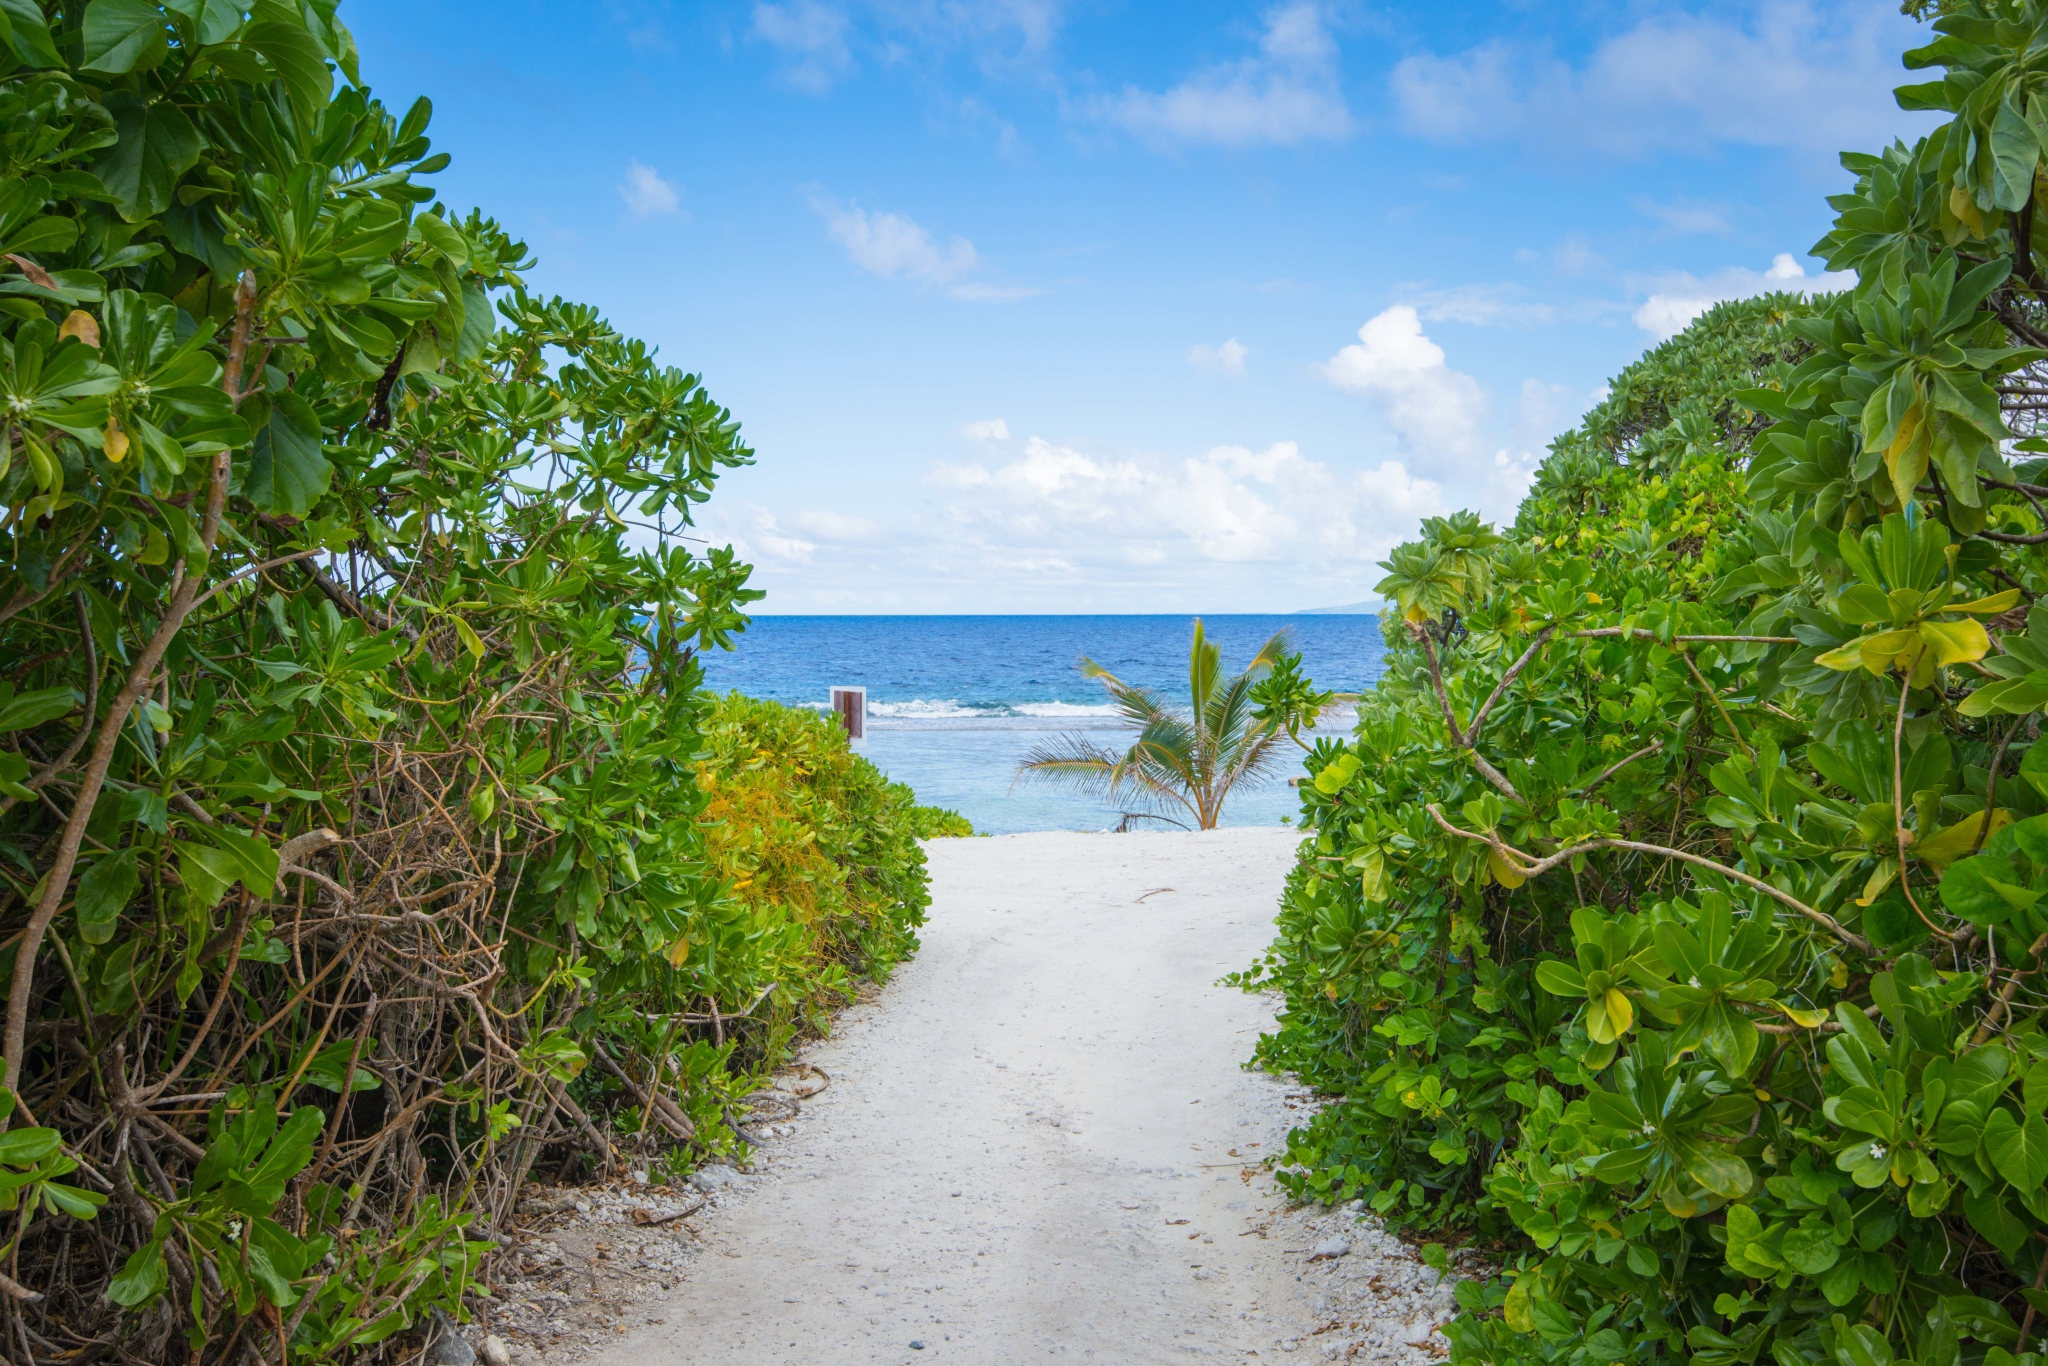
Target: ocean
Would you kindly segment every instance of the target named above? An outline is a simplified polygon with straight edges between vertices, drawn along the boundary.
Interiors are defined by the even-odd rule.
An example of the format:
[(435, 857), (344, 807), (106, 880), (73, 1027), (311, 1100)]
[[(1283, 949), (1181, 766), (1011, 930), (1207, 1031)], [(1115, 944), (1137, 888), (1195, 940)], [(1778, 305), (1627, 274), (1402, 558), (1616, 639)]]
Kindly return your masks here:
[[(1048, 784), (1013, 780), (1017, 763), (1031, 747), (1069, 732), (1118, 749), (1129, 741), (1099, 683), (1083, 678), (1075, 665), (1084, 653), (1127, 682), (1149, 686), (1184, 708), (1192, 617), (1177, 615), (1045, 616), (757, 616), (731, 653), (712, 651), (704, 660), (711, 687), (824, 710), (831, 686), (865, 685), (868, 697), (867, 733), (857, 750), (928, 803), (959, 810), (983, 833), (1114, 828), (1120, 812)], [(1236, 672), (1274, 632), (1287, 627), (1317, 686), (1341, 693), (1372, 688), (1384, 668), (1378, 620), (1370, 615), (1296, 615), (1224, 615), (1203, 617), (1209, 637), (1221, 647), (1226, 674)], [(1300, 769), (1290, 760), (1265, 788), (1236, 790), (1224, 810), (1225, 825), (1273, 825), (1298, 813), (1300, 803), (1284, 781)], [(1326, 714), (1317, 733), (1348, 735), (1349, 708)], [(1148, 820), (1133, 828), (1172, 829)]]

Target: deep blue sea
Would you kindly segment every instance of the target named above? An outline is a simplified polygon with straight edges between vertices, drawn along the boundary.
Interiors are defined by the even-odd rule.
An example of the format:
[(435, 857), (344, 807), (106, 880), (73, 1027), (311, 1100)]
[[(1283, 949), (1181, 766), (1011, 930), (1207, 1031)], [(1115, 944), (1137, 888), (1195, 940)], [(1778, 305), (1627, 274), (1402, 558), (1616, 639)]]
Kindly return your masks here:
[[(712, 687), (824, 710), (831, 686), (865, 685), (870, 703), (866, 738), (857, 748), (892, 777), (913, 787), (923, 802), (957, 809), (984, 833), (1114, 827), (1120, 814), (1096, 801), (1031, 781), (1013, 782), (1017, 762), (1031, 748), (1064, 732), (1080, 732), (1100, 744), (1122, 747), (1124, 733), (1099, 684), (1079, 675), (1077, 661), (1086, 654), (1126, 681), (1155, 688), (1185, 707), (1192, 616), (757, 616), (732, 653), (714, 652), (704, 660)], [(1369, 689), (1381, 675), (1383, 648), (1376, 618), (1367, 615), (1205, 616), (1206, 632), (1221, 647), (1225, 672), (1236, 672), (1272, 633), (1288, 627), (1316, 685), (1340, 693)], [(1225, 809), (1225, 825), (1276, 824), (1298, 812), (1298, 801), (1283, 780), (1299, 770), (1291, 763), (1263, 790), (1239, 789)], [(1348, 735), (1351, 712), (1345, 708), (1325, 715), (1320, 733)], [(1139, 828), (1170, 829), (1149, 821)]]

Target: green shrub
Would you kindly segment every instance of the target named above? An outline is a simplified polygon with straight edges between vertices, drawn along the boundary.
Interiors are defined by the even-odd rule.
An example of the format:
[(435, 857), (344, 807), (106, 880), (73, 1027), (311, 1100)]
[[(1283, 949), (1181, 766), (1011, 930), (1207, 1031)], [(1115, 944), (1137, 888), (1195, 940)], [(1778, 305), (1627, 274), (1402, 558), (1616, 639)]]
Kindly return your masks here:
[(2037, 182), (2048, 79), (2029, 55), (2048, 27), (2042, 4), (1941, 6), (1943, 39), (1908, 62), (1950, 68), (1946, 80), (1900, 90), (1901, 103), (1955, 114), (1927, 140), (1843, 161), (1859, 179), (1819, 252), (1861, 276), (1855, 291), (1809, 306), (1778, 298), (1722, 306), (1627, 371), (1578, 431), (1556, 443), (1513, 527), (1499, 534), (1468, 515), (1434, 520), (1388, 560), (1390, 667), (1349, 744), (1319, 744), (1301, 792), (1313, 835), (1287, 887), (1276, 945), (1244, 981), (1282, 989), (1287, 1007), (1259, 1059), (1310, 1078), (1332, 1102), (1290, 1139), (1282, 1180), (1324, 1200), (1356, 1195), (1421, 1236), (1488, 1249), (1503, 1274), (1461, 1285), (1454, 1362), (1925, 1365), (2031, 1363), (2048, 1262), (2048, 995), (2048, 749), (2038, 742), (2048, 687), (2048, 545), (2038, 419), (2048, 377)]
[(974, 837), (976, 833), (969, 819), (952, 809), (915, 804), (910, 811), (911, 826), (917, 839)]
[[(693, 557), (679, 537), (723, 470), (752, 460), (732, 418), (698, 384), (585, 307), (527, 292), (525, 249), (488, 218), (435, 206), (425, 100), (399, 115), (370, 96), (331, 0), (226, 4), (7, 0), (0, 11), (0, 352), (0, 980), (7, 984), (0, 1168), (11, 1219), (7, 1274), (45, 1297), (7, 1320), (72, 1346), (92, 1338), (148, 1361), (239, 1343), (300, 1362), (385, 1352), (432, 1306), (460, 1309), (533, 1165), (614, 1167), (625, 1133), (693, 1158), (735, 1149), (732, 1107), (797, 1029), (908, 951), (925, 892), (906, 797), (832, 756), (830, 741), (709, 695), (695, 652), (729, 647), (755, 594), (728, 549)], [(819, 785), (714, 826), (718, 760), (751, 743), (772, 786), (816, 761)], [(782, 900), (771, 906), (724, 867), (758, 857)]]
[(781, 1005), (816, 1029), (824, 1027), (823, 1009), (850, 1000), (854, 975), (885, 982), (894, 966), (914, 950), (929, 900), (919, 813), (910, 788), (889, 781), (871, 762), (851, 750), (837, 718), (731, 693), (721, 698), (705, 724), (704, 739), (709, 752), (696, 780), (709, 799), (702, 816), (709, 869), (732, 886), (732, 905), (753, 920), (722, 953), (760, 952), (772, 925), (787, 928), (794, 956), (753, 973), (758, 982), (793, 979), (799, 984)]

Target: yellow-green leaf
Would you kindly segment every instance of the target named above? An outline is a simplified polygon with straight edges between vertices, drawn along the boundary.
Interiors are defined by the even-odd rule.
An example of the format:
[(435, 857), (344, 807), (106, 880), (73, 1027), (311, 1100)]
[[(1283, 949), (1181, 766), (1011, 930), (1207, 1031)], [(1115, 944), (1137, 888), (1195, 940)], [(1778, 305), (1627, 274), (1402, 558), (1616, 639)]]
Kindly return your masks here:
[(1364, 857), (1360, 865), (1361, 875), (1361, 896), (1368, 901), (1384, 901), (1389, 879), (1386, 873), (1384, 852), (1375, 846)]
[(1773, 1001), (1774, 1005), (1791, 1020), (1802, 1027), (1810, 1029), (1817, 1028), (1828, 1019), (1827, 1011), (1800, 1008)]
[(1982, 658), (1989, 652), (1990, 644), (1987, 632), (1981, 623), (1967, 619), (1953, 622), (1921, 622), (1918, 629), (1921, 637), (1934, 652), (1937, 662), (1943, 665), (1974, 661)]
[[(1954, 824), (1943, 828), (1930, 837), (1913, 845), (1913, 852), (1922, 860), (1938, 869), (1967, 854), (1980, 843), (1979, 830), (1985, 826), (1985, 813), (1980, 811)], [(1986, 839), (2014, 819), (2009, 809), (2000, 808), (1990, 814), (1989, 828), (1984, 835)]]
[(1962, 603), (1952, 604), (1945, 610), (1984, 615), (1997, 615), (2011, 609), (2019, 600), (2019, 589), (2013, 588), (1982, 598)]
[(1862, 639), (1858, 642), (1862, 665), (1873, 674), (1881, 674), (1896, 664), (1905, 665), (1904, 657), (1909, 651), (1918, 654), (1912, 649), (1920, 641), (1917, 633), (1912, 627), (1879, 633)]
[(1512, 889), (1522, 886), (1527, 879), (1496, 849), (1489, 852), (1489, 867), (1496, 880), (1505, 888)]
[(1504, 1324), (1513, 1332), (1527, 1334), (1536, 1331), (1530, 1307), (1528, 1290), (1524, 1279), (1518, 1279), (1508, 1290), (1502, 1306)]
[(1609, 988), (1605, 995), (1605, 1001), (1608, 1017), (1613, 1026), (1617, 1038), (1628, 1033), (1633, 1027), (1633, 1007), (1628, 997), (1618, 989)]

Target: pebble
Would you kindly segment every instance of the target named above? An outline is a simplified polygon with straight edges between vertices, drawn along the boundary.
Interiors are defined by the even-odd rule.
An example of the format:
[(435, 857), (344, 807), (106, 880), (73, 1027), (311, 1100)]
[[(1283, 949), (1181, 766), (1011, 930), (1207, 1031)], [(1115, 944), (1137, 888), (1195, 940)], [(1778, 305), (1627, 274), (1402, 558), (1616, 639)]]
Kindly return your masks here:
[(703, 1167), (690, 1175), (689, 1183), (701, 1190), (711, 1191), (735, 1185), (740, 1181), (740, 1174), (734, 1169), (728, 1166), (714, 1164)]
[(475, 1366), (476, 1354), (454, 1323), (444, 1310), (437, 1308), (431, 1311), (432, 1335), (426, 1359), (435, 1366)]
[(511, 1357), (508, 1345), (497, 1334), (490, 1334), (484, 1338), (480, 1354), (486, 1366), (510, 1366)]

